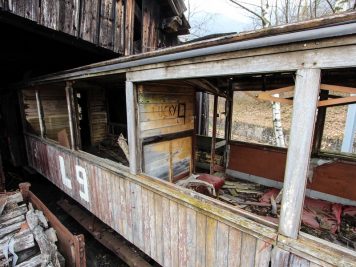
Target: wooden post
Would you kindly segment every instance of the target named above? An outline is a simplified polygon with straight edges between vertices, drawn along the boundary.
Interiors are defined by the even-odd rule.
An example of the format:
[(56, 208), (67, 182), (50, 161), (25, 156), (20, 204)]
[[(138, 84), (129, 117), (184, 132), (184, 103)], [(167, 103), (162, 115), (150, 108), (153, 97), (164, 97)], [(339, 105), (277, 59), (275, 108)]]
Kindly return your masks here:
[(46, 135), (46, 131), (44, 117), (43, 109), (40, 96), (40, 93), (38, 89), (36, 89), (35, 93), (36, 99), (37, 109), (39, 121), (41, 136), (43, 139)]
[(5, 178), (5, 174), (4, 174), (2, 161), (1, 148), (0, 149), (0, 190), (1, 192), (5, 190), (5, 182), (6, 182)]
[(66, 98), (68, 110), (69, 123), (70, 135), (71, 144), (71, 148), (75, 150), (80, 146), (78, 145), (80, 141), (79, 137), (78, 120), (78, 115), (76, 111), (76, 108), (74, 98), (73, 86), (73, 82), (66, 82), (65, 90), (66, 94)]
[(284, 181), (282, 205), (281, 210), (279, 226), (279, 233), (288, 237), (297, 238), (301, 220), (307, 177), (308, 168), (310, 159), (313, 137), (320, 85), (320, 69), (301, 69), (297, 71), (293, 107), (293, 113), (289, 146), (288, 150), (286, 167)]
[(233, 98), (234, 94), (232, 86), (232, 82), (230, 79), (229, 84), (229, 89), (228, 96), (226, 99), (225, 109), (226, 113), (225, 130), (225, 139), (226, 141), (224, 159), (224, 163), (225, 169), (227, 169), (229, 161), (230, 148), (231, 134), (232, 130), (233, 110)]
[[(315, 127), (315, 131), (313, 143), (312, 154), (316, 154), (319, 152), (321, 145), (324, 128), (326, 113), (326, 107), (319, 107), (318, 110), (316, 123)], [(329, 99), (328, 98), (329, 92), (326, 90), (321, 90), (319, 97), (320, 101)]]
[(136, 97), (136, 86), (131, 82), (126, 82), (126, 94), (127, 116), (127, 128), (128, 136), (129, 154), (129, 158), (130, 172), (133, 174), (137, 174), (140, 169), (140, 158), (139, 154), (140, 148), (138, 148), (139, 143), (137, 139), (137, 115), (136, 102), (137, 104)]
[(217, 117), (218, 99), (218, 95), (214, 95), (214, 99), (213, 118), (213, 125), (212, 134), (211, 151), (211, 155), (210, 170), (210, 174), (213, 174), (215, 169), (215, 155), (216, 137), (216, 131)]

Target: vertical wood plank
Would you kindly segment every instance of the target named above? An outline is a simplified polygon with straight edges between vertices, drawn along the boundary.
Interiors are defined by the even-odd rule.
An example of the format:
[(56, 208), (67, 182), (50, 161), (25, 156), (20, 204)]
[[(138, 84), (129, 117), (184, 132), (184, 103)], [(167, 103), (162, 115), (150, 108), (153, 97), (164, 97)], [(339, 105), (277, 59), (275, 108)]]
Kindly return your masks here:
[(78, 134), (79, 130), (78, 127), (78, 123), (75, 105), (73, 91), (72, 83), (71, 82), (67, 82), (65, 88), (67, 105), (68, 109), (69, 125), (70, 132), (71, 148), (75, 150), (78, 146), (77, 145), (77, 137), (81, 135)]
[(155, 224), (156, 230), (156, 260), (159, 264), (163, 265), (163, 223), (162, 202), (162, 198), (160, 195), (156, 194), (154, 196), (155, 209), (156, 225)]
[(272, 245), (262, 240), (258, 240), (257, 243), (256, 247), (255, 264), (256, 267), (266, 267), (270, 266), (271, 257)]
[(131, 195), (130, 181), (126, 180), (125, 181), (125, 187), (126, 203), (127, 221), (127, 238), (132, 244), (133, 242), (133, 232), (132, 211), (132, 202), (133, 200)]
[(229, 240), (229, 227), (225, 224), (218, 222), (217, 228), (217, 232), (216, 253), (216, 264), (217, 266), (226, 267), (228, 266), (228, 258), (229, 246), (228, 248)]
[(142, 202), (141, 187), (135, 183), (131, 183), (131, 187), (132, 207), (132, 211), (133, 233), (133, 242), (136, 246), (142, 250), (144, 250), (143, 232), (143, 228), (142, 207)]
[(115, 210), (114, 214), (114, 218), (115, 222), (116, 230), (118, 233), (122, 234), (123, 230), (122, 217), (122, 208), (120, 203), (121, 199), (120, 181), (122, 179), (118, 177), (113, 177), (113, 175), (112, 174), (112, 178), (114, 181), (114, 193), (113, 191), (114, 197), (114, 203), (113, 203), (115, 206), (114, 210)]
[(133, 54), (134, 48), (133, 49), (134, 33), (134, 26), (135, 6), (135, 1), (133, 0), (126, 0), (125, 15), (125, 55), (129, 55)]
[(255, 266), (255, 255), (257, 239), (249, 234), (243, 233), (242, 235), (242, 239), (241, 258), (241, 263), (242, 263), (247, 267), (251, 267)]
[(179, 265), (179, 238), (179, 229), (178, 208), (178, 204), (170, 199), (170, 209), (171, 229), (171, 266), (174, 267)]
[(197, 217), (197, 212), (194, 210), (189, 208), (188, 210), (187, 208), (187, 266), (195, 266), (196, 261), (197, 241), (197, 220), (196, 215)]
[(168, 267), (171, 266), (171, 241), (170, 243), (171, 238), (170, 231), (171, 227), (170, 210), (170, 206), (169, 199), (168, 199), (164, 197), (162, 200), (162, 204), (163, 222), (163, 265)]
[(229, 243), (228, 262), (228, 266), (235, 267), (240, 266), (241, 260), (241, 254), (242, 236), (242, 232), (234, 228), (230, 227), (229, 232)]
[(289, 264), (290, 252), (284, 250), (278, 247), (274, 247), (272, 251), (271, 266), (272, 267), (286, 267), (290, 266)]
[(144, 188), (141, 189), (142, 195), (142, 202), (143, 222), (143, 228), (144, 246), (144, 250), (147, 255), (151, 255), (150, 236), (151, 232), (150, 225), (149, 202), (148, 197), (148, 193), (146, 189)]
[(114, 17), (115, 5), (116, 1), (108, 0), (101, 0), (100, 14), (99, 19), (100, 19), (99, 38), (99, 45), (105, 48), (113, 50), (114, 26)]
[(196, 266), (199, 267), (204, 267), (205, 265), (205, 261), (206, 253), (205, 249), (206, 245), (206, 224), (207, 220), (206, 216), (200, 213), (197, 213), (197, 245), (196, 250), (197, 248), (196, 255)]
[(125, 50), (125, 42), (124, 38), (125, 34), (125, 12), (124, 0), (118, 0), (117, 2), (116, 0), (115, 11), (115, 15), (114, 36), (114, 52), (121, 54), (124, 54)]
[(301, 220), (301, 214), (303, 207), (308, 170), (311, 152), (317, 107), (320, 85), (320, 81), (321, 69), (301, 69), (297, 71), (294, 97), (293, 104), (293, 113), (290, 138), (288, 150), (284, 182), (283, 195), (280, 219), (279, 228), (280, 233), (288, 237), (297, 238)]
[(122, 224), (122, 233), (121, 233), (127, 240), (128, 232), (127, 215), (126, 202), (125, 183), (125, 181), (122, 177), (120, 180), (120, 207), (121, 215), (120, 219)]
[(207, 217), (206, 234), (206, 266), (209, 267), (215, 267), (216, 265), (216, 240), (217, 226), (217, 222), (216, 220), (209, 217)]
[(118, 0), (116, 1), (115, 10), (115, 15), (114, 36), (114, 52), (121, 54), (124, 54), (124, 47), (125, 43), (124, 36), (125, 25), (124, 8), (123, 0)]
[(85, 40), (91, 42), (95, 44), (97, 44), (98, 23), (97, 24), (99, 5), (99, 1), (97, 0), (84, 0), (86, 1), (82, 1), (81, 16), (80, 37)]
[(309, 261), (305, 259), (300, 257), (293, 254), (291, 254), (290, 259), (290, 266), (297, 267), (308, 267), (310, 266), (310, 262)]
[(152, 191), (148, 191), (148, 195), (149, 211), (149, 216), (150, 222), (149, 220), (150, 228), (150, 243), (151, 257), (155, 259), (157, 258), (157, 250), (156, 245), (157, 241), (156, 230), (156, 217), (154, 195)]
[(60, 22), (59, 26), (59, 30), (71, 35), (76, 36), (78, 36), (79, 26), (80, 3), (80, 0), (66, 0), (62, 1), (59, 1), (60, 6), (59, 7), (59, 22)]
[(179, 223), (178, 221), (179, 227), (179, 237), (178, 241), (179, 245), (178, 247), (179, 255), (179, 267), (183, 267), (187, 266), (187, 218), (186, 209), (183, 205), (178, 205), (178, 217)]

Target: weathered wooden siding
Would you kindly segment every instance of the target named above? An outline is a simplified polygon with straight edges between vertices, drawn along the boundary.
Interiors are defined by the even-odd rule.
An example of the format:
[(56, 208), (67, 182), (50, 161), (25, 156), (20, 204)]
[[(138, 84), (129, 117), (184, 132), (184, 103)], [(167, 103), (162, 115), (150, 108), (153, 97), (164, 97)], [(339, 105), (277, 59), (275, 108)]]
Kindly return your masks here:
[(17, 15), (31, 20), (48, 28), (66, 33), (70, 35), (74, 36), (119, 53), (123, 53), (124, 49), (124, 36), (123, 32), (125, 27), (124, 12), (125, 6), (123, 0), (65, 0), (61, 1), (51, 0), (18, 0), (8, 1), (2, 0), (0, 3), (0, 8)]
[[(215, 215), (199, 211), (199, 207), (190, 206), (182, 201), (158, 191), (156, 186), (151, 188), (129, 178), (124, 175), (106, 169), (56, 146), (47, 144), (33, 137), (27, 137), (27, 148), (30, 166), (46, 177), (62, 190), (81, 204), (103, 221), (163, 266), (238, 266), (237, 262), (243, 262), (248, 258), (248, 266), (268, 266), (272, 245), (268, 242), (273, 242), (273, 231), (262, 240), (258, 239), (259, 233), (253, 234), (241, 231), (241, 227), (223, 219), (219, 220)], [(88, 184), (88, 202), (79, 193), (85, 191), (84, 187), (75, 179), (78, 166), (82, 167), (85, 171)], [(59, 158), (63, 158), (65, 177), (71, 180), (71, 189), (64, 185)], [(251, 221), (252, 225), (258, 225), (257, 229), (263, 227)], [(258, 265), (262, 260), (264, 264)]]
[(182, 132), (194, 129), (194, 102), (195, 92), (193, 88), (189, 87), (170, 86), (158, 85), (140, 85), (138, 92), (139, 124), (140, 136), (142, 139), (150, 137)]

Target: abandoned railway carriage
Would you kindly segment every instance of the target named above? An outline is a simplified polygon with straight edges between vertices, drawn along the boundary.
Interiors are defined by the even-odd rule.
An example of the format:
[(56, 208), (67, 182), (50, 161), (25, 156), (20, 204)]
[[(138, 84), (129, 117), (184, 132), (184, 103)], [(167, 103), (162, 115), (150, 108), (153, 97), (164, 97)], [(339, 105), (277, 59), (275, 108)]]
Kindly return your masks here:
[[(189, 44), (112, 60), (38, 78), (20, 86), (28, 164), (117, 232), (163, 266), (323, 266), (356, 266), (355, 238), (356, 168), (354, 149), (356, 86), (356, 13), (345, 15)], [(277, 142), (269, 139), (266, 128), (250, 126), (268, 114), (267, 110), (256, 106), (273, 107), (274, 123), (282, 121), (286, 128), (276, 125)], [(343, 129), (346, 123), (343, 148), (324, 135), (334, 129)], [(347, 122), (333, 118), (343, 113)]]

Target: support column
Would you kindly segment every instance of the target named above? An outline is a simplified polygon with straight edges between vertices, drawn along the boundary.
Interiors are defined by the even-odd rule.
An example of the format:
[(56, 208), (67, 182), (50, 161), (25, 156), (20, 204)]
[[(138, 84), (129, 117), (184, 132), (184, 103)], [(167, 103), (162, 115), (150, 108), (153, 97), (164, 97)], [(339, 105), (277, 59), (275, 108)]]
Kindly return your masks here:
[(139, 143), (137, 137), (138, 137), (137, 130), (137, 111), (136, 104), (137, 106), (136, 95), (136, 86), (131, 82), (126, 82), (126, 95), (127, 117), (127, 126), (128, 138), (129, 152), (129, 156), (130, 174), (136, 174), (140, 171), (139, 150), (140, 152)]
[(38, 113), (39, 123), (41, 135), (41, 136), (43, 139), (46, 135), (46, 131), (44, 117), (43, 109), (41, 101), (40, 94), (39, 90), (37, 89), (35, 92), (37, 108)]
[(214, 99), (213, 118), (213, 123), (212, 134), (211, 151), (211, 155), (210, 170), (210, 174), (214, 174), (215, 168), (215, 155), (216, 139), (217, 121), (217, 117), (218, 99), (218, 95), (214, 95)]
[[(343, 141), (341, 149), (341, 152), (350, 153), (354, 152), (353, 151), (353, 146), (355, 137), (356, 127), (356, 104), (353, 104), (348, 106), (348, 110), (347, 115)], [(356, 94), (352, 94), (353, 97)]]
[(65, 88), (67, 105), (68, 109), (69, 125), (70, 133), (71, 147), (72, 149), (76, 149), (81, 146), (80, 145), (79, 130), (78, 123), (78, 119), (74, 98), (73, 86), (73, 82), (67, 82)]
[(308, 168), (311, 154), (311, 150), (313, 138), (320, 85), (320, 69), (302, 69), (297, 71), (293, 107), (293, 113), (289, 146), (288, 150), (286, 167), (284, 181), (282, 205), (281, 210), (279, 226), (279, 233), (288, 237), (297, 238), (300, 226), (306, 185)]

